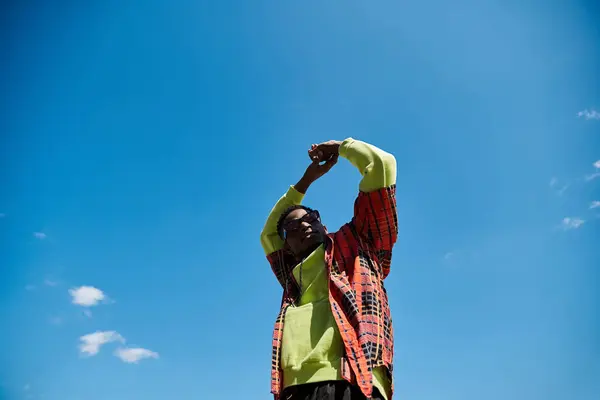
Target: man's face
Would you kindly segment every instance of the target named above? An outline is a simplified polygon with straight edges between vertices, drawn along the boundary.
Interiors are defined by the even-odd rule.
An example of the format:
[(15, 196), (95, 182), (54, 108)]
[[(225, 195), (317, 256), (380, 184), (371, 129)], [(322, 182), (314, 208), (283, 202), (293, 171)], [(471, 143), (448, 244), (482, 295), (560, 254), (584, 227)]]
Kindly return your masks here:
[(305, 257), (323, 242), (325, 238), (325, 229), (321, 223), (319, 213), (315, 211), (308, 212), (303, 209), (297, 209), (290, 212), (285, 218), (282, 226), (283, 230), (283, 236), (290, 249), (295, 256), (299, 258)]

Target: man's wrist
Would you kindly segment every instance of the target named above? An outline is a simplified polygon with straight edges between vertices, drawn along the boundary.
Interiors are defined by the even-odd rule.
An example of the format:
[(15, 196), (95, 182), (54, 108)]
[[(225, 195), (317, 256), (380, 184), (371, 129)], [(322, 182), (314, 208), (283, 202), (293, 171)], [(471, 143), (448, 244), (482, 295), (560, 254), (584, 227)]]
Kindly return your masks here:
[(302, 194), (306, 194), (307, 191), (310, 186), (313, 182), (312, 180), (304, 175), (300, 179), (294, 186), (295, 189)]
[(341, 141), (334, 141), (333, 145), (335, 150), (335, 154), (339, 154), (339, 151), (341, 146), (343, 142)]

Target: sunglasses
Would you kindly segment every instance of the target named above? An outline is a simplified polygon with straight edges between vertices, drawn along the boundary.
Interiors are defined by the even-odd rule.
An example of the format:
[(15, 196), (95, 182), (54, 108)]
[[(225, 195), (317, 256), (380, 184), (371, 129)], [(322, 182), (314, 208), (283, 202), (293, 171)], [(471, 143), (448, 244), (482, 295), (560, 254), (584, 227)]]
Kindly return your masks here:
[(283, 225), (283, 230), (282, 235), (284, 240), (288, 238), (288, 234), (296, 232), (302, 229), (302, 223), (305, 222), (311, 224), (316, 221), (320, 221), (320, 215), (318, 211), (314, 210), (309, 212), (300, 218), (292, 220), (288, 222)]

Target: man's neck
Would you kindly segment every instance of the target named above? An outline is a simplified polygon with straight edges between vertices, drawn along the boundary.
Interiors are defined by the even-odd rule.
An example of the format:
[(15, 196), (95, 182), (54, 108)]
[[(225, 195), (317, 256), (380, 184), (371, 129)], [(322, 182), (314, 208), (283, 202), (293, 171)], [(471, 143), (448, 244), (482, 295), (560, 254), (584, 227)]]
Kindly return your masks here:
[(302, 262), (309, 256), (318, 248), (322, 245), (324, 244), (322, 243), (316, 243), (316, 244), (308, 248), (307, 249), (305, 252), (300, 255), (296, 256), (296, 262), (298, 263)]

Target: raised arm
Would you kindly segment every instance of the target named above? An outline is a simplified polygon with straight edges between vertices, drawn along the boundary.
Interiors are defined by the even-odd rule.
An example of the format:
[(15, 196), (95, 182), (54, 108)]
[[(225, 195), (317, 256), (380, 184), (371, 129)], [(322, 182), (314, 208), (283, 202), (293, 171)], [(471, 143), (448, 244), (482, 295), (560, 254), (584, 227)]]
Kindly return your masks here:
[(397, 217), (395, 193), (396, 175), (396, 161), (394, 156), (372, 145), (349, 138), (340, 145), (340, 155), (348, 160), (357, 167), (362, 176), (359, 186), (359, 193), (356, 199), (354, 209), (354, 216), (352, 223), (359, 234), (371, 242), (377, 250), (384, 253), (381, 258), (391, 257), (391, 252), (397, 238)]
[(349, 160), (359, 171), (363, 177), (359, 185), (359, 191), (367, 193), (372, 192), (387, 187), (395, 186), (396, 180), (396, 161), (393, 155), (386, 152), (374, 146), (352, 138), (348, 138), (342, 142), (333, 140), (316, 145), (313, 145), (309, 151), (310, 158), (314, 161), (324, 161), (330, 159), (339, 155)]
[(367, 143), (349, 138), (342, 142), (336, 141), (329, 141), (313, 147), (309, 153), (315, 159), (326, 159), (333, 154), (338, 154), (352, 163), (358, 169), (362, 176), (359, 186), (359, 193), (354, 204), (354, 215), (350, 224), (361, 237), (370, 242), (379, 255), (384, 277), (388, 275), (391, 258), (391, 251), (397, 239), (398, 228), (397, 223), (396, 198), (396, 161), (393, 155)]
[(396, 161), (393, 155), (367, 143), (349, 138), (341, 143), (339, 150), (339, 155), (351, 162), (359, 171), (363, 177), (359, 184), (359, 191), (368, 193), (396, 184)]
[(285, 194), (280, 198), (271, 211), (261, 233), (261, 243), (266, 254), (268, 255), (281, 249), (284, 244), (277, 231), (277, 224), (280, 217), (285, 210), (292, 206), (301, 204), (304, 197), (311, 184), (329, 171), (337, 162), (337, 155), (331, 157), (324, 163), (315, 160), (309, 165), (301, 178), (295, 185), (291, 186)]
[(285, 288), (285, 276), (290, 272), (284, 270), (293, 265), (293, 257), (287, 252), (283, 250), (284, 242), (280, 236), (277, 227), (278, 222), (282, 214), (290, 207), (301, 204), (305, 194), (312, 183), (329, 171), (337, 161), (337, 155), (329, 158), (325, 163), (314, 160), (307, 168), (301, 179), (294, 185), (290, 187), (286, 193), (280, 198), (272, 209), (267, 219), (260, 236), (262, 246), (273, 271), (281, 285)]

